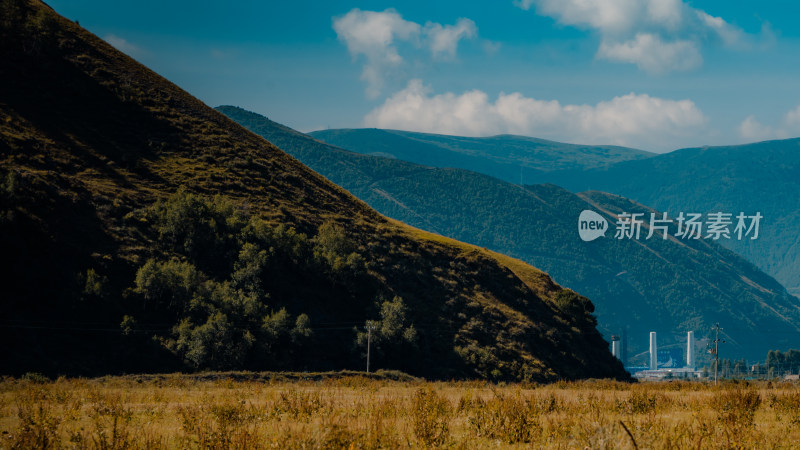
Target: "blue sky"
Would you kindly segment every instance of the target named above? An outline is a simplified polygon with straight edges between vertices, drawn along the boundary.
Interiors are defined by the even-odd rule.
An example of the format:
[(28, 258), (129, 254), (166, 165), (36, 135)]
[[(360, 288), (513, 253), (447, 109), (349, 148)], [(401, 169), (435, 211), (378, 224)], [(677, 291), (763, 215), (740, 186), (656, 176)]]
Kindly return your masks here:
[(123, 0), (49, 0), (51, 6), (212, 106), (232, 103), (302, 131), (371, 126), (464, 135), (521, 134), (569, 142), (625, 145), (661, 152), (688, 146), (731, 144), (800, 136), (800, 5), (793, 1), (567, 0), (501, 0), (481, 2), (301, 1), (240, 1), (236, 2)]

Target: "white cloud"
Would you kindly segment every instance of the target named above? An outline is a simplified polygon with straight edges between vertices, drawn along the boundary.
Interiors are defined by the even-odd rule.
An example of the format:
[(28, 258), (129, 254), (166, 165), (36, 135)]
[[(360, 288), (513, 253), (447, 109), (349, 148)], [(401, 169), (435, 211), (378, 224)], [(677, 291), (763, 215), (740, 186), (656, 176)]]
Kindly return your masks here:
[(601, 36), (601, 44), (597, 56), (609, 60), (635, 64), (641, 69), (651, 73), (688, 70), (699, 66), (702, 62), (700, 47), (711, 37), (717, 37), (728, 47), (749, 48), (752, 37), (719, 17), (714, 17), (679, 0), (516, 0), (515, 4), (524, 9), (535, 7), (537, 13), (555, 18), (561, 24), (579, 27), (596, 31)]
[(422, 45), (430, 50), (431, 55), (435, 58), (455, 59), (459, 40), (477, 37), (477, 28), (473, 20), (461, 18), (453, 25), (445, 25), (429, 22), (423, 27), (417, 23), (403, 19), (401, 15), (392, 8), (381, 12), (365, 11), (355, 8), (344, 15), (333, 18), (333, 27), (339, 39), (345, 43), (351, 56), (355, 59), (361, 56), (365, 59), (361, 77), (367, 84), (367, 95), (373, 99), (381, 93), (385, 77), (404, 63), (404, 59), (399, 53), (397, 44), (401, 42), (412, 42), (418, 46)]
[(685, 6), (681, 0), (652, 0), (646, 3), (645, 1), (647, 18), (649, 22), (660, 24), (666, 28), (674, 30), (680, 26), (685, 10)]
[(694, 43), (687, 40), (681, 40), (670, 42), (664, 42), (659, 36), (647, 33), (641, 33), (636, 35), (634, 39), (620, 43), (609, 42), (603, 41), (598, 51), (598, 56), (609, 60), (636, 64), (641, 69), (652, 74), (660, 74), (670, 71), (686, 71), (702, 65), (702, 56)]
[(562, 24), (599, 30), (604, 34), (623, 34), (654, 25), (667, 30), (674, 30), (680, 27), (684, 20), (688, 7), (680, 0), (517, 0), (516, 4), (523, 9), (527, 10), (534, 5), (538, 13), (555, 18)]
[(739, 126), (738, 130), (741, 137), (745, 140), (750, 142), (774, 139), (785, 139), (800, 136), (800, 105), (784, 114), (780, 125), (776, 126), (765, 125), (760, 122), (752, 115), (748, 116)]
[(448, 25), (442, 26), (442, 24), (427, 22), (425, 29), (429, 42), (431, 52), (434, 57), (443, 56), (454, 58), (459, 40), (466, 38), (474, 38), (477, 34), (477, 28), (474, 21), (464, 18), (460, 18), (455, 25)]
[(501, 43), (489, 40), (483, 40), (482, 47), (485, 53), (490, 56), (495, 54), (501, 49), (502, 45)]
[(718, 35), (727, 46), (735, 46), (743, 42), (745, 34), (739, 29), (729, 24), (721, 18), (712, 16), (703, 11), (697, 10), (696, 13), (701, 22)]
[(554, 100), (540, 100), (526, 97), (519, 93), (500, 94), (493, 103), (485, 92), (474, 90), (457, 95), (453, 93), (434, 94), (418, 80), (412, 80), (406, 88), (394, 94), (365, 117), (364, 126), (458, 135), (479, 136), (508, 133), (525, 135), (571, 142), (625, 145), (649, 149), (666, 150), (675, 148), (682, 139), (696, 136), (708, 120), (691, 100), (674, 101), (632, 93), (593, 105), (564, 105)]
[(407, 40), (416, 39), (420, 32), (419, 24), (404, 20), (396, 11), (389, 9), (382, 12), (364, 11), (356, 8), (346, 14), (333, 20), (333, 27), (340, 40), (344, 41), (350, 54), (355, 58), (362, 54), (366, 59), (361, 78), (368, 83), (367, 93), (371, 98), (379, 95), (383, 82), (384, 72), (401, 64), (403, 60), (398, 53), (393, 43), (397, 40)]
[(784, 117), (784, 123), (787, 128), (800, 131), (800, 105), (794, 109), (787, 112)]
[(142, 49), (135, 45), (120, 37), (113, 34), (107, 34), (103, 39), (118, 50), (131, 56), (135, 56), (140, 55), (143, 53)]
[(778, 131), (768, 126), (762, 124), (752, 115), (746, 118), (739, 126), (739, 133), (742, 138), (748, 141), (760, 141), (777, 138)]
[(599, 29), (605, 32), (618, 32), (630, 28), (637, 16), (641, 16), (642, 9), (647, 2), (635, 0), (522, 0), (515, 3), (523, 9), (529, 9), (534, 5), (538, 13), (556, 18), (561, 24)]

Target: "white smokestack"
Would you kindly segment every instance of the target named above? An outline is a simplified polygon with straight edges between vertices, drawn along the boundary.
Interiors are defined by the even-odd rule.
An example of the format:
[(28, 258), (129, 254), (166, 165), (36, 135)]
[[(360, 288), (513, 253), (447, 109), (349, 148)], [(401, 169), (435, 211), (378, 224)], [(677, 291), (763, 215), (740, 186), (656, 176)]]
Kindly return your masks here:
[(690, 368), (695, 368), (694, 342), (694, 331), (688, 331), (687, 336), (687, 347), (686, 366)]
[(656, 332), (650, 332), (650, 370), (657, 370), (657, 349)]
[(621, 347), (619, 337), (615, 336), (612, 336), (612, 353), (614, 357), (621, 360)]

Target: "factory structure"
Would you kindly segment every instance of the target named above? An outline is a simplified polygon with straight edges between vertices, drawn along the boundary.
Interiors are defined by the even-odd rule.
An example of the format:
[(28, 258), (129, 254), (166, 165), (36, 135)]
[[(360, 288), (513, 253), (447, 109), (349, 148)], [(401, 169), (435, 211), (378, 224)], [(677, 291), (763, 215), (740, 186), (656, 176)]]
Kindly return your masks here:
[[(672, 347), (659, 350), (656, 332), (652, 331), (649, 334), (649, 364), (645, 366), (625, 366), (627, 370), (636, 378), (649, 380), (672, 379), (691, 379), (700, 377), (700, 372), (696, 368), (696, 356), (695, 351), (696, 343), (693, 331), (687, 331), (687, 342), (685, 348), (678, 348)], [(622, 341), (618, 335), (611, 335), (612, 354), (623, 362), (627, 362), (627, 335), (623, 332)]]

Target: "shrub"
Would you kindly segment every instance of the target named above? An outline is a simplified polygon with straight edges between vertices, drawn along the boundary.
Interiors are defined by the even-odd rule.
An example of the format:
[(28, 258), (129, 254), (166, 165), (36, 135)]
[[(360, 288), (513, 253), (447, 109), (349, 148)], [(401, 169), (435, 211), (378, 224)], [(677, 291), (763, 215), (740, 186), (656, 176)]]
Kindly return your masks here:
[(301, 419), (307, 421), (326, 406), (318, 392), (303, 392), (295, 389), (291, 389), (280, 393), (279, 397), (272, 405), (272, 414), (279, 415), (285, 414), (294, 419)]
[[(412, 344), (416, 341), (417, 333), (413, 324), (406, 325), (406, 320), (407, 308), (402, 297), (395, 296), (391, 301), (385, 301), (380, 304), (380, 312), (381, 320), (374, 321), (368, 321), (367, 325), (373, 326), (375, 331), (372, 334), (372, 343), (376, 348), (380, 348), (381, 343), (393, 343), (404, 342)], [(367, 341), (367, 333), (363, 332), (359, 332), (356, 339), (359, 346), (366, 347)]]
[(554, 299), (556, 306), (562, 311), (573, 317), (573, 319), (578, 320), (587, 319), (591, 321), (593, 320), (592, 314), (595, 309), (593, 303), (587, 298), (578, 294), (571, 290), (567, 289), (563, 289), (557, 293)]
[(143, 296), (146, 305), (150, 303), (157, 308), (164, 308), (175, 313), (181, 313), (187, 308), (189, 301), (199, 286), (203, 275), (190, 263), (172, 259), (168, 261), (160, 262), (150, 259), (138, 270), (135, 279), (135, 291)]
[(21, 449), (30, 448), (39, 448), (43, 449), (59, 446), (58, 428), (61, 420), (53, 410), (53, 408), (49, 402), (41, 401), (35, 403), (30, 399), (26, 399), (28, 400), (18, 405), (18, 415), (20, 424), (16, 432), (12, 435), (7, 437), (9, 440), (10, 448), (17, 448)]
[(129, 426), (133, 416), (133, 412), (128, 405), (128, 401), (118, 394), (117, 394), (100, 399), (93, 407), (89, 415), (94, 422), (95, 432), (92, 436), (95, 448), (102, 449), (114, 449), (131, 448), (134, 437), (132, 431)]
[(622, 412), (630, 414), (647, 414), (655, 411), (658, 399), (656, 393), (653, 393), (642, 390), (634, 390), (629, 397), (618, 406), (618, 409)]
[(757, 391), (750, 389), (737, 389), (735, 390), (726, 390), (719, 393), (712, 399), (712, 406), (717, 412), (719, 421), (721, 422), (729, 436), (738, 438), (754, 428), (755, 420), (755, 414), (761, 403), (761, 398)]
[(268, 253), (255, 244), (247, 242), (242, 247), (237, 261), (234, 265), (234, 271), (231, 275), (231, 279), (235, 287), (260, 297), (264, 295), (262, 284), (263, 273), (268, 261)]
[(35, 384), (42, 384), (49, 383), (51, 380), (43, 374), (36, 372), (27, 372), (21, 376), (21, 379)]
[(424, 445), (431, 446), (439, 446), (445, 443), (449, 436), (449, 432), (450, 406), (447, 401), (430, 388), (421, 388), (416, 391), (413, 401), (411, 410), (413, 427), (415, 435)]
[(314, 257), (327, 268), (331, 275), (335, 279), (341, 280), (361, 274), (365, 269), (365, 260), (361, 255), (355, 252), (355, 245), (352, 241), (348, 239), (343, 229), (339, 226), (331, 222), (325, 222), (319, 227), (318, 234), (314, 239)]
[(171, 250), (187, 255), (201, 267), (218, 270), (228, 267), (236, 254), (236, 236), (247, 224), (248, 218), (236, 210), (231, 202), (218, 195), (211, 199), (190, 193), (182, 187), (165, 201), (158, 201), (146, 211), (146, 215), (152, 221), (161, 241)]
[(84, 278), (85, 280), (83, 288), (83, 295), (99, 298), (104, 298), (106, 295), (109, 282), (108, 278), (105, 276), (98, 275), (94, 269), (91, 268), (87, 270)]
[(194, 326), (189, 319), (185, 319), (175, 327), (173, 332), (177, 339), (172, 345), (174, 351), (183, 355), (184, 359), (195, 367), (207, 367), (213, 369), (227, 369), (241, 366), (255, 340), (254, 336), (247, 330), (240, 330), (232, 323), (224, 313), (217, 311), (209, 316), (208, 320), (200, 326)]
[(137, 326), (137, 322), (134, 317), (128, 315), (124, 315), (122, 320), (120, 324), (121, 332), (122, 330), (123, 335), (128, 336), (132, 334), (136, 331)]
[(467, 407), (471, 412), (468, 417), (468, 422), (471, 430), (479, 437), (487, 437), (493, 439), (498, 439), (510, 444), (517, 443), (529, 443), (540, 428), (538, 420), (538, 412), (535, 404), (528, 399), (523, 399), (518, 395), (510, 398), (499, 395), (487, 402), (481, 399), (472, 400)]

